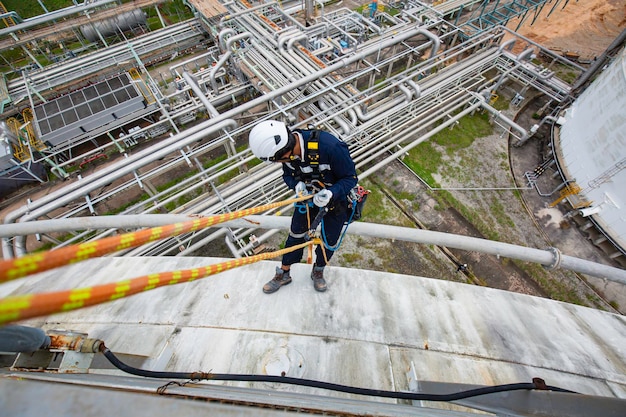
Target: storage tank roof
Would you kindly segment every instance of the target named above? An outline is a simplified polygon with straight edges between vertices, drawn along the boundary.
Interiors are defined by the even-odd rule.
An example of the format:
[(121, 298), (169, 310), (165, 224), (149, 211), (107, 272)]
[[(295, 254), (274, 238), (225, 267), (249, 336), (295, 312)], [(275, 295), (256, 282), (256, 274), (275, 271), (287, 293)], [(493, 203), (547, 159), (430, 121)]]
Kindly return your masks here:
[(582, 190), (580, 194), (590, 205), (596, 221), (622, 248), (626, 249), (626, 186), (626, 126), (626, 48), (619, 55), (575, 101), (565, 113), (558, 144), (560, 156), (560, 162), (569, 180), (574, 180)]
[[(534, 377), (543, 378), (548, 384), (590, 395), (626, 398), (626, 317), (597, 310), (505, 291), (427, 278), (330, 266), (325, 270), (329, 288), (325, 293), (315, 292), (310, 277), (310, 265), (298, 264), (292, 268), (293, 283), (270, 295), (262, 293), (261, 286), (273, 276), (278, 262), (265, 261), (231, 270), (191, 283), (160, 288), (127, 298), (75, 311), (27, 321), (22, 324), (44, 328), (79, 331), (100, 339), (116, 354), (132, 355), (144, 369), (224, 373), (281, 375), (383, 390), (409, 391), (408, 370), (413, 369), (418, 380), (485, 385), (528, 382)], [(131, 278), (150, 273), (188, 269), (217, 263), (222, 259), (191, 257), (122, 258), (95, 259), (0, 285), (0, 296), (83, 287)], [(329, 395), (327, 391), (296, 386), (281, 386), (265, 383), (229, 382), (225, 385), (300, 393)], [(351, 394), (332, 394), (347, 398)]]

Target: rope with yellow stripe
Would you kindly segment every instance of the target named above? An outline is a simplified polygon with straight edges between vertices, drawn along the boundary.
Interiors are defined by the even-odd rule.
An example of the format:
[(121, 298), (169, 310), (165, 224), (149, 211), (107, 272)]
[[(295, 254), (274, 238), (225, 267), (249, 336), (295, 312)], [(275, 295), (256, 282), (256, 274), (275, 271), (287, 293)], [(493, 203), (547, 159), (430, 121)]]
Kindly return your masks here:
[(54, 292), (13, 296), (0, 299), (0, 325), (8, 324), (15, 321), (28, 319), (57, 313), (66, 312), (115, 300), (164, 286), (189, 282), (207, 277), (224, 271), (263, 260), (274, 258), (309, 245), (321, 244), (320, 239), (316, 238), (310, 241), (291, 247), (272, 252), (263, 253), (249, 257), (239, 258), (216, 264), (197, 268), (150, 274), (135, 278), (97, 286)]
[(105, 238), (91, 242), (82, 243), (46, 252), (31, 254), (18, 258), (0, 261), (0, 283), (20, 278), (28, 275), (45, 271), (61, 266), (80, 262), (84, 260), (135, 247), (161, 239), (167, 238), (185, 233), (197, 231), (220, 223), (259, 213), (279, 207), (305, 200), (312, 197), (308, 195), (288, 200), (223, 214), (205, 217), (200, 217), (187, 222), (177, 223), (165, 226), (156, 227)]

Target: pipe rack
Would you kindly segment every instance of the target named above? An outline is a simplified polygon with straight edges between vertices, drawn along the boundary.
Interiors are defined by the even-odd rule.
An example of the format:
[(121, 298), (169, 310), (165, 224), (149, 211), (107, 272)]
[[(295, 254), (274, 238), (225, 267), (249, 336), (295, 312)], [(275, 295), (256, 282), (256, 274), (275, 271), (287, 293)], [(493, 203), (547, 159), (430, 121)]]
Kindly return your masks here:
[[(297, 127), (312, 124), (323, 127), (340, 137), (348, 144), (362, 177), (366, 177), (441, 129), (441, 121), (451, 121), (486, 105), (476, 96), (493, 85), (493, 71), (524, 83), (524, 87), (562, 92), (566, 90), (551, 77), (542, 76), (541, 69), (525, 65), (526, 60), (508, 52), (509, 41), (501, 43), (507, 28), (497, 27), (460, 42), (459, 32), (430, 8), (414, 6), (380, 26), (355, 12), (346, 9), (326, 14), (312, 26), (305, 27), (273, 2), (247, 9), (238, 1), (225, 4), (230, 16), (218, 23), (215, 49), (196, 58), (198, 63), (214, 60), (214, 66), (194, 65), (194, 59), (187, 60), (183, 66), (173, 66), (171, 71), (181, 75), (181, 90), (167, 97), (177, 100), (168, 112), (206, 108), (210, 114), (209, 119), (93, 173), (8, 214), (4, 223), (26, 222), (46, 217), (62, 219), (78, 216), (97, 208), (98, 203), (144, 183), (223, 145), (229, 155), (223, 163), (209, 168), (197, 166), (198, 171), (170, 189), (151, 193), (149, 199), (126, 209), (125, 214), (151, 213), (181, 198), (190, 200), (173, 212), (184, 214), (212, 214), (236, 210), (283, 198), (289, 193), (281, 178), (280, 167), (266, 164), (250, 166), (253, 157), (248, 149), (236, 151), (233, 145), (237, 138), (246, 138), (253, 119), (280, 118)], [(202, 231), (128, 251), (129, 255), (183, 254), (224, 235), (211, 231)], [(243, 90), (254, 91), (255, 97), (219, 114), (214, 106), (216, 100), (238, 95)], [(2, 238), (2, 249), (5, 259), (26, 253), (26, 237)], [(66, 80), (59, 67), (47, 72), (49, 86)], [(170, 38), (169, 33), (157, 31), (150, 36), (149, 44), (158, 45)], [(254, 229), (232, 229), (229, 235), (240, 239)], [(60, 66), (70, 71), (70, 78), (80, 76), (80, 70), (67, 63)], [(111, 47), (110, 55), (118, 58), (125, 46)], [(501, 121), (523, 134), (523, 128), (502, 117)], [(93, 239), (115, 232), (111, 230), (88, 235)], [(110, 183), (114, 186), (96, 196), (91, 194)], [(68, 242), (75, 242), (88, 236), (80, 233)], [(194, 21), (182, 25), (196, 30), (198, 24)], [(217, 183), (225, 175), (232, 177), (228, 182)], [(233, 246), (247, 247), (242, 241)]]

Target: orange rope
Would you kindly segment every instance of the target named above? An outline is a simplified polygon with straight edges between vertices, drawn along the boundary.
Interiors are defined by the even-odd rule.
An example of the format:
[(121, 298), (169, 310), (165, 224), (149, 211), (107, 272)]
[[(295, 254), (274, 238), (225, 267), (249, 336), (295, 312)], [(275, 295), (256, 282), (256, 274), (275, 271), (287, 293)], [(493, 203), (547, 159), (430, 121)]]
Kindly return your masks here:
[(145, 244), (153, 241), (203, 229), (224, 222), (255, 214), (275, 208), (310, 198), (312, 196), (305, 196), (234, 212), (206, 217), (202, 217), (186, 222), (151, 228), (89, 242), (73, 245), (67, 247), (45, 252), (27, 255), (19, 258), (0, 261), (0, 283), (12, 280), (65, 265), (72, 264), (96, 257)]
[(270, 259), (291, 251), (302, 248), (308, 245), (319, 244), (319, 239), (273, 252), (264, 253), (249, 257), (239, 258), (208, 266), (185, 270), (180, 270), (146, 275), (132, 279), (90, 287), (47, 293), (12, 296), (0, 299), (0, 325), (21, 320), (74, 310), (103, 303), (154, 289), (163, 286), (189, 282), (222, 272), (233, 268), (263, 260)]

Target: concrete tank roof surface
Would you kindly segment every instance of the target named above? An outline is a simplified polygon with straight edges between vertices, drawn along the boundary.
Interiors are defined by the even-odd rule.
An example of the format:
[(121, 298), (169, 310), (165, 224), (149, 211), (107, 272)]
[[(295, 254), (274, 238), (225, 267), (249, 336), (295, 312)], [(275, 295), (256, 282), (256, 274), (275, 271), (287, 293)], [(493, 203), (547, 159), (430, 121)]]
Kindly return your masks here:
[[(484, 385), (530, 382), (534, 376), (544, 379), (547, 384), (594, 396), (626, 398), (626, 317), (542, 298), (471, 285), (419, 277), (330, 266), (326, 271), (329, 288), (326, 293), (315, 292), (310, 277), (310, 265), (298, 264), (292, 268), (293, 283), (268, 296), (260, 288), (273, 274), (278, 262), (266, 261), (234, 269), (191, 283), (169, 286), (88, 308), (21, 322), (44, 330), (61, 329), (87, 333), (89, 337), (102, 339), (112, 352), (139, 358), (143, 369), (176, 371), (282, 375), (381, 390), (409, 391), (408, 370), (413, 369), (417, 380)], [(118, 257), (94, 259), (0, 285), (0, 297), (28, 293), (79, 288), (136, 277), (144, 274), (194, 268), (223, 261), (216, 258), (186, 257)], [(359, 397), (320, 389), (270, 383), (224, 382), (219, 385), (348, 398)], [(91, 373), (119, 373), (115, 370), (95, 370)], [(394, 403), (393, 399), (374, 399), (379, 402)]]

